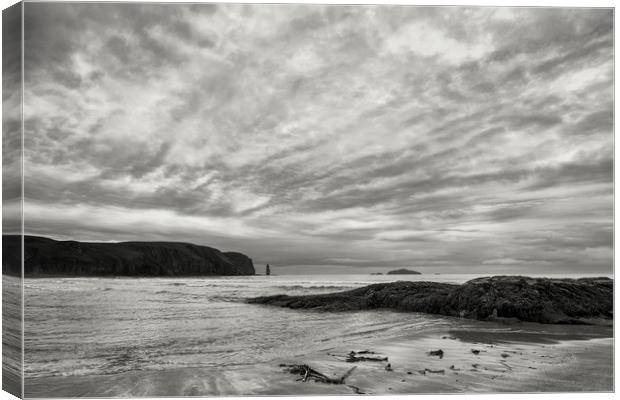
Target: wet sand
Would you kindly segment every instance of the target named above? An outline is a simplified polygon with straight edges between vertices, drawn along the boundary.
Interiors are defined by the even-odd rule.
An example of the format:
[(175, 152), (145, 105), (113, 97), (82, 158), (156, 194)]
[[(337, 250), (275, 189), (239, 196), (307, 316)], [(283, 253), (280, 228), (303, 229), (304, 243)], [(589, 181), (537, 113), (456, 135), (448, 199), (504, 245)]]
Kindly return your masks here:
[[(613, 341), (611, 327), (578, 328), (574, 327), (558, 327), (557, 333), (545, 331), (535, 332), (537, 324), (524, 325), (525, 330), (513, 329), (492, 334), (468, 330), (453, 330), (425, 335), (405, 336), (361, 346), (355, 340), (345, 341), (338, 347), (326, 349), (312, 354), (301, 354), (266, 364), (229, 366), (226, 370), (211, 368), (190, 368), (161, 371), (136, 371), (115, 375), (39, 378), (26, 380), (26, 397), (102, 397), (169, 396), (352, 394), (357, 391), (369, 394), (532, 392), (569, 392), (573, 391), (608, 392), (613, 391)], [(296, 380), (302, 377), (288, 373), (280, 364), (307, 364), (329, 377), (340, 377), (352, 367), (356, 368), (342, 385), (309, 381), (303, 382)], [(352, 363), (344, 361), (349, 351), (370, 350), (389, 358), (388, 362), (368, 361)], [(428, 355), (429, 351), (443, 349), (443, 357)], [(570, 330), (575, 330), (576, 335), (566, 335)], [(389, 361), (392, 371), (385, 370)]]

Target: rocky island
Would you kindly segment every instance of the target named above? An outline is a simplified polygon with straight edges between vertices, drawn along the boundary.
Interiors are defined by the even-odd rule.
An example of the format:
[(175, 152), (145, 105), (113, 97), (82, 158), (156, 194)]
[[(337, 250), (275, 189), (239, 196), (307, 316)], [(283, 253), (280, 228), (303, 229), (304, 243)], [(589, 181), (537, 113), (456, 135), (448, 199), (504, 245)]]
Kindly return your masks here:
[(406, 269), (396, 269), (398, 270), (393, 270), (386, 273), (388, 275), (420, 275), (421, 273), (417, 271)]
[(435, 282), (396, 282), (375, 284), (343, 292), (300, 296), (278, 295), (248, 299), (249, 303), (271, 305), (296, 309), (309, 309), (331, 311), (341, 311), (375, 309), (390, 309), (402, 311), (417, 312), (481, 320), (526, 321), (557, 324), (576, 324), (609, 323), (613, 318), (613, 280), (606, 278), (557, 279), (517, 276), (494, 276), (474, 279), (461, 285)]
[[(233, 252), (222, 252), (214, 248), (179, 242), (134, 242), (98, 243), (71, 241), (58, 241), (44, 237), (24, 236), (24, 272), (26, 276), (45, 276), (49, 275), (70, 276), (196, 276), (255, 275), (255, 270), (251, 259), (244, 254)], [(21, 237), (17, 235), (2, 235), (3, 255), (2, 265), (4, 274), (19, 275), (21, 267), (20, 257)]]

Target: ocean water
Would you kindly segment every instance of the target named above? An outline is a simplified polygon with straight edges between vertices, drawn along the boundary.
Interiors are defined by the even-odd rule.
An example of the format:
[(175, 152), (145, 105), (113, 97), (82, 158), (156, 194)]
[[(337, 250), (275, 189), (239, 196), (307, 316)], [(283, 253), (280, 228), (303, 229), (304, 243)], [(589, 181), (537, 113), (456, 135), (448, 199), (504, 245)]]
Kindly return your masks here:
[[(339, 346), (348, 341), (358, 344), (375, 340), (418, 333), (422, 335), (456, 328), (485, 330), (525, 329), (521, 326), (514, 328), (488, 323), (414, 313), (383, 311), (365, 311), (329, 313), (246, 304), (244, 298), (275, 294), (310, 294), (344, 290), (379, 282), (402, 280), (426, 280), (461, 283), (475, 277), (470, 275), (415, 275), (407, 276), (363, 275), (325, 276), (272, 276), (184, 278), (41, 278), (25, 280), (24, 371), (26, 379), (57, 377), (121, 374), (132, 371), (159, 371), (199, 367), (231, 368), (266, 363), (285, 358), (293, 358)], [(541, 328), (561, 334), (565, 328), (549, 326)]]

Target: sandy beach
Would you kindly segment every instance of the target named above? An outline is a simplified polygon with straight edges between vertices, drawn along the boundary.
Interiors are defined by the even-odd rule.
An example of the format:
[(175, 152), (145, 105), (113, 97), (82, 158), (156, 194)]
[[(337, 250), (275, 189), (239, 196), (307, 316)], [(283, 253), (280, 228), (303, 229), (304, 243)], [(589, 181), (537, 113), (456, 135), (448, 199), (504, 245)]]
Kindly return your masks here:
[[(214, 368), (185, 368), (163, 371), (138, 371), (117, 375), (34, 378), (26, 381), (26, 397), (83, 397), (190, 396), (262, 395), (375, 394), (524, 392), (566, 392), (575, 391), (608, 392), (613, 390), (613, 341), (611, 327), (574, 327), (551, 329), (535, 324), (520, 324), (517, 330), (513, 325), (504, 332), (493, 334), (468, 330), (449, 330), (421, 336), (415, 335), (360, 345), (355, 340), (343, 341), (342, 345), (310, 354), (301, 354), (274, 362), (254, 365), (231, 366), (225, 370)], [(355, 367), (343, 384), (328, 384), (310, 381), (302, 382), (301, 377), (288, 372), (281, 364), (307, 364), (325, 375), (336, 378)], [(387, 356), (389, 361), (346, 362), (345, 358), (349, 351), (373, 351), (378, 356)], [(430, 350), (443, 350), (443, 357), (429, 355)], [(391, 370), (385, 369), (389, 362)]]

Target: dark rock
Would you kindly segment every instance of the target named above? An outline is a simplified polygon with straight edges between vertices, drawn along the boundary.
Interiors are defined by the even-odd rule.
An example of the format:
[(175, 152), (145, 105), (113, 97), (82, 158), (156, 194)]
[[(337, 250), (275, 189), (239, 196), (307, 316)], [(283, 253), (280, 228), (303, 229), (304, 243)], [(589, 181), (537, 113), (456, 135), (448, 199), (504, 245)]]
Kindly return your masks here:
[[(24, 271), (26, 276), (47, 275), (80, 276), (195, 276), (218, 275), (255, 275), (254, 267), (251, 259), (243, 254), (234, 252), (222, 252), (213, 248), (185, 243), (171, 242), (131, 242), (109, 243), (92, 243), (72, 241), (58, 241), (42, 237), (24, 236)], [(20, 261), (19, 252), (7, 252), (15, 256), (3, 257), (3, 273), (16, 275), (20, 273)], [(21, 236), (3, 235), (3, 248), (21, 247)]]
[(569, 324), (592, 323), (594, 319), (613, 320), (613, 280), (608, 278), (553, 279), (549, 278), (533, 278), (518, 276), (494, 276), (471, 280), (461, 285), (433, 282), (403, 282), (380, 283), (343, 292), (303, 296), (279, 295), (249, 299), (250, 303), (267, 304), (291, 308), (336, 311), (375, 309), (393, 309), (403, 311), (419, 312), (482, 320), (495, 320), (510, 319), (543, 323)]

